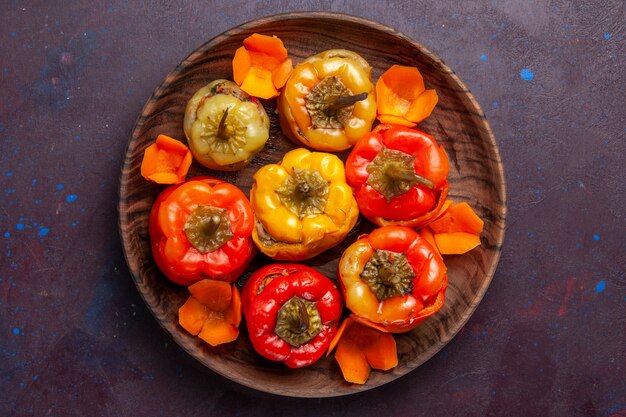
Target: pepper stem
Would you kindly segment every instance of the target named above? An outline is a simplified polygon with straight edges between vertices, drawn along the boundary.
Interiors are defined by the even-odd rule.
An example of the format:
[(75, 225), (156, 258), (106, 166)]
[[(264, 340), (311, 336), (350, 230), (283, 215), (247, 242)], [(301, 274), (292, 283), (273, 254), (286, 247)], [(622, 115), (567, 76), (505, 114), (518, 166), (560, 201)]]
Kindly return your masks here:
[(294, 296), (281, 306), (277, 314), (275, 332), (280, 338), (289, 344), (294, 347), (298, 347), (309, 342), (322, 331), (323, 327), (320, 315), (315, 302), (309, 301), (298, 296)]
[(386, 170), (386, 174), (391, 180), (398, 181), (408, 181), (418, 183), (428, 188), (433, 189), (435, 184), (430, 180), (415, 173), (413, 169), (406, 169), (406, 167), (400, 164), (390, 163)]
[(230, 108), (229, 106), (224, 112), (220, 120), (217, 132), (217, 134), (216, 134), (218, 138), (223, 140), (227, 140), (230, 138), (229, 137), (226, 130), (227, 126), (226, 121)]
[(326, 108), (326, 112), (335, 112), (338, 110), (352, 105), (367, 98), (368, 93), (361, 93), (356, 95), (349, 95), (339, 96), (334, 99)]
[(386, 250), (376, 249), (373, 254), (364, 267), (363, 271), (360, 275), (361, 278), (375, 295), (379, 301), (383, 301), (389, 298), (408, 294), (413, 291), (413, 280), (415, 274), (404, 253), (398, 253)]
[(184, 225), (183, 230), (190, 244), (200, 252), (203, 253), (211, 252), (216, 250), (234, 237), (226, 209), (209, 206), (200, 205), (191, 212)]

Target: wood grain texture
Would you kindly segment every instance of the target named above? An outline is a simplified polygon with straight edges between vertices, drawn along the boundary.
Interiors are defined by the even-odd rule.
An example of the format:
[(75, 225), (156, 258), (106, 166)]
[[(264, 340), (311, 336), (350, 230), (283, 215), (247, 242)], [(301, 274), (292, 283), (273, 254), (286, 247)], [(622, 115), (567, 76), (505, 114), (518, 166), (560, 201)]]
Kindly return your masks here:
[[(119, 223), (126, 259), (140, 293), (158, 321), (180, 346), (210, 369), (234, 381), (266, 392), (295, 397), (324, 397), (345, 395), (373, 388), (395, 379), (414, 369), (434, 355), (459, 331), (480, 302), (494, 274), (503, 240), (506, 212), (506, 194), (503, 168), (495, 139), (480, 107), (463, 83), (442, 61), (416, 42), (389, 28), (360, 18), (330, 13), (296, 13), (275, 16), (254, 21), (230, 30), (201, 46), (169, 74), (147, 102), (137, 122), (128, 146), (120, 180)], [(151, 256), (148, 234), (148, 216), (152, 203), (163, 187), (143, 180), (139, 169), (145, 148), (153, 142), (159, 133), (184, 140), (182, 125), (186, 103), (196, 90), (217, 78), (232, 78), (231, 59), (244, 38), (255, 32), (281, 37), (295, 63), (324, 50), (340, 48), (350, 49), (362, 55), (371, 64), (374, 82), (392, 64), (416, 66), (422, 73), (428, 87), (437, 89), (440, 101), (432, 115), (420, 126), (443, 143), (451, 161), (450, 182), (450, 198), (456, 201), (467, 201), (486, 222), (481, 246), (465, 255), (445, 257), (450, 280), (444, 307), (414, 331), (396, 336), (400, 365), (390, 372), (373, 371), (365, 386), (352, 385), (345, 382), (332, 355), (305, 369), (291, 370), (280, 364), (266, 361), (254, 352), (243, 324), (240, 338), (232, 344), (213, 348), (187, 333), (178, 325), (177, 311), (188, 296), (186, 288), (170, 283), (158, 270)], [(211, 175), (235, 184), (249, 195), (253, 174), (263, 165), (279, 161), (284, 153), (297, 147), (281, 134), (273, 99), (263, 103), (271, 120), (270, 137), (264, 150), (258, 154), (249, 166), (238, 172), (214, 172), (194, 163), (188, 176)], [(358, 235), (371, 231), (374, 226), (362, 217), (342, 244), (304, 263), (335, 279), (339, 255)], [(258, 254), (237, 284), (242, 285), (251, 272), (271, 260)], [(348, 152), (339, 154), (344, 160)]]

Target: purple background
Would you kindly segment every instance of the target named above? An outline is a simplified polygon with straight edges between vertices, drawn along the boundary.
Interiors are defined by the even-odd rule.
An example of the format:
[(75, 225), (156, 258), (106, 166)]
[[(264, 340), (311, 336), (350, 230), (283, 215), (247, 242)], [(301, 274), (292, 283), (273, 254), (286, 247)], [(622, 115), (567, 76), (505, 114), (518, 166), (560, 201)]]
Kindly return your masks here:
[[(623, 1), (400, 1), (259, 1), (255, 2), (157, 1), (150, 2), (111, 0), (102, 2), (2, 1), (0, 14), (0, 415), (41, 416), (325, 415), (564, 416), (626, 416), (626, 312), (625, 141), (626, 123)], [(165, 75), (195, 48), (226, 29), (255, 18), (282, 12), (314, 9), (343, 12), (365, 17), (396, 28), (434, 51), (465, 81), (483, 107), (499, 143), (507, 175), (509, 211), (505, 244), (498, 270), (484, 300), (462, 331), (435, 357), (407, 376), (367, 393), (334, 399), (312, 400), (280, 398), (244, 388), (200, 367), (164, 333), (143, 303), (126, 268), (118, 235), (116, 207), (119, 171), (131, 129), (146, 100)]]

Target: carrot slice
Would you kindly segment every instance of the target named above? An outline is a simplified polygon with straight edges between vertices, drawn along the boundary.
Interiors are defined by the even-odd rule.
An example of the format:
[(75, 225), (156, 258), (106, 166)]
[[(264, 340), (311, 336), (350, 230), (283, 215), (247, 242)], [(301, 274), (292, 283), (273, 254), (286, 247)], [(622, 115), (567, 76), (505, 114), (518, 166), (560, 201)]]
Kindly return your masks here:
[(231, 285), (224, 281), (208, 279), (204, 279), (195, 283), (188, 288), (194, 298), (206, 306), (209, 310), (221, 312), (225, 311), (230, 306), (232, 295)]
[(378, 332), (372, 329), (367, 329), (367, 331), (374, 333), (370, 342), (366, 347), (365, 351), (366, 359), (372, 368), (386, 371), (397, 366), (398, 362), (396, 343), (392, 334)]
[(348, 382), (360, 384), (364, 384), (368, 379), (371, 369), (365, 354), (354, 341), (348, 341), (344, 338), (340, 342), (335, 353), (335, 357), (341, 369), (344, 379)]
[(238, 328), (227, 322), (219, 319), (210, 318), (204, 322), (201, 332), (198, 335), (200, 338), (212, 346), (216, 346), (224, 343), (228, 343), (236, 340), (239, 334)]
[(242, 46), (236, 50), (235, 55), (232, 62), (233, 74), (233, 78), (235, 82), (239, 85), (241, 85), (247, 73), (251, 67), (251, 57), (249, 52), (246, 48)]
[(204, 323), (209, 317), (209, 312), (206, 306), (205, 306), (193, 297), (189, 297), (185, 303), (179, 309), (179, 324), (187, 331), (193, 335), (199, 335)]
[(475, 213), (469, 205), (468, 203), (463, 202), (452, 206), (441, 216), (429, 224), (434, 233), (464, 232), (478, 235), (483, 231), (484, 223)]
[(474, 234), (463, 232), (451, 232), (449, 233), (435, 233), (434, 236), (437, 246), (441, 254), (445, 255), (456, 254), (462, 254), (467, 252), (480, 245), (480, 237)]
[(356, 322), (347, 318), (340, 331), (335, 357), (341, 369), (345, 380), (353, 383), (364, 384), (368, 379), (371, 369), (389, 370), (396, 366), (398, 362), (396, 344), (393, 335), (389, 333), (384, 333)]
[(192, 161), (192, 156), (190, 150), (181, 142), (165, 135), (159, 135), (154, 143), (145, 149), (141, 167), (141, 175), (146, 179), (161, 184), (176, 184), (184, 181)]
[(293, 68), (292, 61), (288, 57), (287, 50), (279, 38), (255, 33), (243, 41), (244, 46), (236, 50), (232, 63), (234, 80), (245, 92), (252, 96), (260, 98), (267, 99), (278, 96), (278, 89), (284, 86)]
[(284, 46), (283, 42), (277, 37), (264, 35), (256, 33), (244, 39), (243, 43), (246, 49), (250, 51), (261, 52), (276, 58), (279, 62), (287, 58), (287, 50)]
[(279, 89), (283, 87), (287, 81), (293, 69), (292, 60), (290, 59), (286, 59), (277, 67), (272, 71), (272, 81), (275, 87)]
[(419, 233), (427, 242), (431, 244), (436, 251), (439, 251), (434, 237), (434, 233), (432, 231), (429, 227), (425, 227), (425, 228), (420, 229)]
[(437, 93), (433, 90), (425, 90), (423, 77), (417, 68), (398, 65), (394, 65), (383, 73), (376, 83), (377, 105), (377, 118), (384, 123), (397, 124), (412, 127), (426, 118), (431, 114), (438, 101)]
[(232, 291), (231, 302), (229, 307), (224, 313), (224, 320), (229, 323), (237, 327), (239, 326), (242, 318), (242, 306), (241, 297), (239, 292), (235, 285), (232, 285)]
[(276, 96), (279, 94), (272, 81), (272, 72), (266, 68), (256, 67), (251, 67), (246, 75), (243, 82), (240, 87), (244, 91), (250, 95), (259, 98), (268, 99)]
[(325, 356), (328, 356), (334, 349), (340, 340), (343, 335), (345, 331), (353, 322), (353, 320), (349, 317), (343, 321), (337, 332), (331, 341), (328, 348), (327, 355)]

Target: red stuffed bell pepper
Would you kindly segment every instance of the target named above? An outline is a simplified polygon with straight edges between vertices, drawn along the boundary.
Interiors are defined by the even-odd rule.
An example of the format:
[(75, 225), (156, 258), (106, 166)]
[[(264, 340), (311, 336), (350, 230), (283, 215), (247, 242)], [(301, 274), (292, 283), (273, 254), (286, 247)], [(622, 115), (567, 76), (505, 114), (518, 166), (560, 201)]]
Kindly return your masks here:
[(348, 308), (352, 311), (352, 318), (361, 323), (385, 332), (399, 333), (408, 331), (416, 327), (427, 317), (438, 311), (443, 305), (448, 281), (446, 268), (442, 258), (434, 248), (413, 229), (399, 226), (387, 226), (376, 229), (368, 235), (362, 237), (346, 249), (340, 260), (338, 268), (340, 285)]
[(443, 147), (439, 145), (433, 137), (419, 130), (397, 125), (380, 124), (371, 132), (363, 136), (357, 143), (346, 161), (346, 179), (353, 189), (361, 213), (371, 221), (380, 226), (393, 225), (420, 227), (426, 224), (436, 216), (445, 200), (448, 192), (447, 176), (449, 171), (449, 162)]
[(182, 184), (165, 189), (157, 198), (150, 213), (149, 230), (153, 256), (160, 270), (172, 281), (181, 285), (190, 285), (205, 278), (233, 282), (242, 273), (254, 256), (255, 249), (251, 236), (255, 216), (248, 200), (241, 190), (232, 184), (211, 177), (195, 177)]
[(300, 368), (316, 362), (327, 350), (336, 332), (342, 309), (341, 296), (339, 291), (330, 279), (313, 269), (299, 264), (271, 264), (260, 269), (251, 276), (244, 287), (242, 294), (243, 309), (250, 338), (256, 351), (265, 358), (275, 361), (282, 361), (291, 368)]

